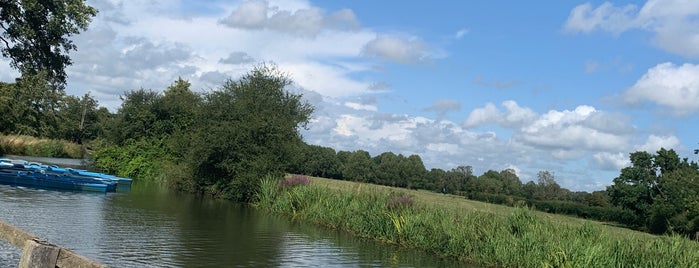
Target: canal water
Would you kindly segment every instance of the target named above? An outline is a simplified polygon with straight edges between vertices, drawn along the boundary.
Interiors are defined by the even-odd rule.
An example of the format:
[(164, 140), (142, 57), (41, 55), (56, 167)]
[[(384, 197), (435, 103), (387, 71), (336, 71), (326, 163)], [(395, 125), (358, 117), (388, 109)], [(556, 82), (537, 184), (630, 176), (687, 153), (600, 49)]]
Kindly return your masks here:
[[(463, 263), (442, 259), (420, 251), (406, 249), (353, 237), (343, 233), (291, 220), (286, 217), (273, 215), (243, 205), (225, 201), (197, 198), (190, 195), (173, 192), (156, 185), (136, 183), (130, 192), (121, 192), (104, 194), (56, 191), (0, 185), (0, 219), (87, 257), (113, 267), (464, 267)], [(0, 267), (16, 267), (22, 251), (0, 240)]]

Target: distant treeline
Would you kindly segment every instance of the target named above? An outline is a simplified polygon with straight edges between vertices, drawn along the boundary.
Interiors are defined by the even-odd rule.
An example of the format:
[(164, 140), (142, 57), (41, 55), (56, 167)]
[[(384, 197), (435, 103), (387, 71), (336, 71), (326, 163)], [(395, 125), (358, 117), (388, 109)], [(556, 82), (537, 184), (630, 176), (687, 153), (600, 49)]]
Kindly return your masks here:
[(699, 230), (699, 171), (696, 163), (681, 158), (672, 150), (662, 149), (655, 154), (637, 152), (630, 154), (632, 166), (623, 169), (608, 189), (591, 193), (570, 191), (560, 186), (551, 171), (539, 171), (536, 181), (522, 182), (513, 170), (487, 171), (477, 177), (467, 164), (448, 170), (426, 169), (419, 155), (408, 156), (387, 152), (374, 156), (365, 151), (337, 151), (332, 148), (306, 144), (301, 138), (298, 130), (307, 125), (314, 108), (302, 100), (302, 96), (285, 90), (293, 82), (273, 65), (260, 65), (238, 80), (229, 80), (218, 89), (199, 94), (192, 91), (188, 82), (180, 78), (161, 93), (145, 89), (127, 91), (122, 97), (123, 103), (116, 113), (110, 113), (88, 94), (78, 99), (48, 86), (41, 74), (18, 79), (16, 83), (0, 83), (0, 131), (4, 134), (22, 134), (45, 138), (63, 139), (85, 144), (91, 149), (96, 166), (106, 172), (141, 179), (157, 180), (184, 191), (201, 193), (244, 202), (253, 200), (259, 190), (261, 178), (292, 173), (460, 195), (471, 199), (514, 206), (525, 205), (544, 211), (606, 221), (614, 221), (642, 230), (658, 233), (672, 232), (694, 237)]

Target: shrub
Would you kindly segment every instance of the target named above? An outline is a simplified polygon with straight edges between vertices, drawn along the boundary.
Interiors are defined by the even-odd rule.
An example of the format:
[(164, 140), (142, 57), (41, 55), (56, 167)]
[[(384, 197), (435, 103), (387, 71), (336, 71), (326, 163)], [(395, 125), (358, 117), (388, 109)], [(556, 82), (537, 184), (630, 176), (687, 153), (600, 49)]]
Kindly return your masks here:
[(396, 210), (400, 210), (412, 207), (414, 205), (414, 201), (412, 197), (412, 196), (407, 195), (403, 194), (397, 195), (399, 194), (392, 194), (386, 202), (386, 207), (387, 209), (392, 211)]
[(292, 188), (297, 186), (306, 185), (310, 185), (311, 181), (307, 176), (303, 175), (297, 175), (295, 174), (290, 177), (286, 178), (283, 180), (279, 181), (279, 188)]

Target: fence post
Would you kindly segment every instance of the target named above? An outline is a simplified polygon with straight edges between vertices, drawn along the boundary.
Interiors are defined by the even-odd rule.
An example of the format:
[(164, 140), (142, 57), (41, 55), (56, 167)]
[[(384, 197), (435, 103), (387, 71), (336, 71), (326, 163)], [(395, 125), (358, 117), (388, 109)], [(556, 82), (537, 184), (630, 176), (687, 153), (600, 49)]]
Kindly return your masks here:
[(54, 245), (35, 239), (32, 239), (27, 241), (26, 240), (18, 268), (55, 268), (60, 249), (60, 248)]

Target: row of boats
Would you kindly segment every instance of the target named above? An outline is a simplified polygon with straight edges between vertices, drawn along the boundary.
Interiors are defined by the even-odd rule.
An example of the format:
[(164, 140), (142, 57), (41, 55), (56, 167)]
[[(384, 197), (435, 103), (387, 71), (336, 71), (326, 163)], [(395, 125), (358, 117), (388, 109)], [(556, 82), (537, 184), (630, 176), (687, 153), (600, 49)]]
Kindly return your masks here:
[(67, 168), (22, 160), (4, 158), (0, 158), (0, 183), (4, 184), (44, 188), (79, 191), (110, 192), (129, 190), (133, 179), (119, 177), (112, 175), (80, 169)]

